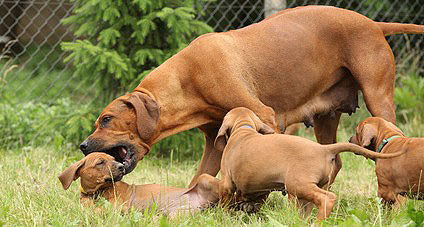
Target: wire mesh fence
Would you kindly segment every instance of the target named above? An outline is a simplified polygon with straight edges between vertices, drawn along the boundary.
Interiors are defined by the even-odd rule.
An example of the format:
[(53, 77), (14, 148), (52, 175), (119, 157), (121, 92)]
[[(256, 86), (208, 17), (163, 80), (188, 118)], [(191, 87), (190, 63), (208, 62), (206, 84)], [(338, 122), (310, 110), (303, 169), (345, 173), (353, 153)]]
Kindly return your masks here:
[[(223, 31), (240, 28), (259, 21), (265, 17), (265, 14), (269, 14), (285, 8), (291, 8), (306, 5), (327, 5), (339, 7), (352, 10), (360, 13), (374, 20), (379, 21), (396, 22), (422, 24), (424, 23), (424, 0), (368, 0), (364, 1), (354, 0), (343, 0), (339, 1), (329, 0), (305, 0), (301, 1), (271, 0), (222, 0), (218, 1), (212, 1), (204, 3), (202, 7), (203, 13), (197, 17), (211, 25), (217, 31)], [(420, 35), (400, 35), (387, 37), (395, 53), (399, 54), (403, 53), (412, 47), (424, 49), (424, 36)]]
[[(71, 62), (64, 63), (63, 59), (68, 55), (59, 48), (62, 41), (72, 41), (76, 39), (69, 28), (61, 23), (62, 19), (71, 15), (75, 4), (64, 0), (0, 0), (0, 98), (7, 101), (9, 97), (19, 97), (20, 102), (41, 103), (48, 105), (37, 111), (51, 111), (48, 106), (65, 98), (71, 97), (77, 102), (84, 104), (96, 101), (102, 96), (102, 92), (96, 89), (96, 82), (86, 85), (86, 81), (78, 80)], [(340, 1), (306, 0), (301, 1), (269, 0), (197, 0), (196, 4), (199, 11), (197, 18), (207, 23), (217, 31), (223, 31), (240, 28), (259, 21), (271, 13), (282, 9), (305, 5), (331, 5), (356, 11), (377, 21), (383, 21), (424, 24), (424, 0), (344, 0)], [(406, 53), (412, 49), (424, 50), (424, 35), (395, 35), (387, 38), (397, 56)], [(37, 135), (42, 135), (43, 128), (54, 119), (47, 118), (41, 120), (34, 130), (39, 131)], [(72, 114), (62, 113), (61, 115), (50, 114), (55, 117), (60, 121), (68, 119)], [(4, 106), (0, 105), (0, 117), (6, 110)], [(0, 138), (0, 143), (8, 139)], [(109, 100), (114, 97), (105, 97)]]

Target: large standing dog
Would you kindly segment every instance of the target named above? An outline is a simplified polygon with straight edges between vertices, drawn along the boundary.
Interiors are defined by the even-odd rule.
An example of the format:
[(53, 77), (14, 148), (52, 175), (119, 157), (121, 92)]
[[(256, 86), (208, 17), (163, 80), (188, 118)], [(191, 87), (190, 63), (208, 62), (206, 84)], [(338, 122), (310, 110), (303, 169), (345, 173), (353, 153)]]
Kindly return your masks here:
[[(222, 153), (214, 149), (213, 142), (225, 114), (232, 108), (243, 106), (249, 108), (266, 124), (276, 131), (283, 131), (287, 125), (297, 122), (313, 125), (318, 142), (325, 144), (336, 142), (336, 131), (341, 113), (353, 113), (357, 105), (358, 90), (362, 91), (368, 109), (372, 115), (381, 117), (393, 123), (396, 123), (393, 99), (395, 71), (394, 56), (384, 36), (399, 33), (424, 33), (424, 26), (405, 24), (375, 22), (364, 16), (352, 11), (326, 6), (308, 6), (285, 10), (271, 16), (259, 23), (240, 29), (227, 32), (206, 34), (196, 39), (187, 47), (169, 59), (149, 74), (132, 93), (119, 97), (106, 107), (96, 122), (97, 130), (80, 145), (81, 150), (86, 154), (96, 151), (102, 151), (110, 154), (123, 163), (127, 173), (133, 170), (137, 162), (141, 160), (148, 151), (151, 145), (164, 138), (182, 131), (197, 127), (205, 133), (206, 142), (201, 163), (193, 180), (203, 173), (215, 176), (219, 170)], [(339, 155), (336, 162), (341, 165)]]

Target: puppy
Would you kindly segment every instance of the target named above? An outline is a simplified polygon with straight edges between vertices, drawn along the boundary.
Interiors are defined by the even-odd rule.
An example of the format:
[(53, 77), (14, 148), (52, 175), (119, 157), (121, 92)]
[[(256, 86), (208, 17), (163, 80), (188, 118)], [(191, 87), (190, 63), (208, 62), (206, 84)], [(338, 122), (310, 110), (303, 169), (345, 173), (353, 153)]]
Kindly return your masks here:
[(424, 138), (407, 138), (400, 129), (393, 124), (378, 117), (371, 117), (360, 122), (356, 129), (356, 133), (349, 141), (379, 153), (389, 154), (398, 152), (400, 150), (407, 150), (406, 153), (396, 158), (384, 160), (376, 159), (376, 173), (378, 181), (378, 196), (382, 198), (387, 204), (397, 207), (401, 206), (408, 197), (412, 198), (423, 199), (424, 185), (423, 183), (424, 179)]
[(95, 152), (90, 154), (81, 160), (73, 164), (62, 173), (59, 177), (64, 189), (68, 189), (71, 183), (80, 177), (81, 179), (81, 203), (91, 204), (101, 196), (116, 206), (122, 206), (123, 211), (127, 211), (131, 206), (141, 211), (157, 206), (158, 210), (168, 215), (173, 216), (180, 212), (192, 212), (210, 206), (218, 201), (218, 179), (207, 174), (201, 175), (195, 185), (189, 189), (169, 187), (155, 184), (137, 185), (130, 185), (121, 181), (125, 171), (123, 164), (116, 162), (114, 158), (108, 154)]
[[(260, 120), (250, 109), (239, 107), (228, 112), (217, 135), (215, 142), (215, 147), (223, 152), (221, 163), (221, 171), (222, 179), (219, 184), (219, 191), (220, 203), (231, 204), (237, 201), (241, 201), (247, 204), (244, 208), (252, 211), (257, 210), (267, 197), (270, 191), (278, 190), (287, 192), (290, 199), (294, 199), (305, 215), (309, 215), (313, 203), (319, 208), (317, 219), (322, 220), (329, 216), (336, 200), (336, 194), (326, 190), (333, 182), (337, 174), (335, 159), (340, 152), (348, 151), (368, 157), (379, 158), (388, 158), (397, 156), (403, 153), (402, 151), (392, 154), (379, 154), (353, 144), (345, 143), (340, 143), (328, 145), (321, 145), (310, 140), (295, 136), (279, 134), (272, 134), (274, 131)], [(253, 202), (259, 204), (252, 207)]]

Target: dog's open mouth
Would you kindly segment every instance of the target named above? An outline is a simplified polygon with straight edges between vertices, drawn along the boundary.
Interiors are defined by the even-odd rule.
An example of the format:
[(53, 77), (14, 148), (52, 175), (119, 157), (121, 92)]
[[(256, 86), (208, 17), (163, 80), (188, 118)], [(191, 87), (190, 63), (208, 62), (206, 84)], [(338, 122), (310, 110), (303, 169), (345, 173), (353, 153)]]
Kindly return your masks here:
[(125, 170), (125, 174), (129, 173), (130, 172), (134, 169), (135, 165), (135, 152), (129, 146), (123, 145), (119, 145), (107, 150), (102, 151), (114, 157), (116, 161), (122, 163), (124, 166)]

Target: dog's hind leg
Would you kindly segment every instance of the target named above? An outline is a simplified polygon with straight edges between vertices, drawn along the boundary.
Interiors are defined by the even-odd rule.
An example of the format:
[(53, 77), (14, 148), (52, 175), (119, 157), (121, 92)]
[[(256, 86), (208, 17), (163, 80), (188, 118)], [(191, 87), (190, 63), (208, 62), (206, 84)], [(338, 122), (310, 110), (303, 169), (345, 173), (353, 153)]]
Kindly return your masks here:
[(235, 194), (236, 188), (230, 177), (224, 176), (224, 174), (223, 173), (222, 179), (219, 184), (219, 203), (224, 207), (228, 207), (234, 204), (236, 200)]
[(298, 185), (298, 187), (296, 187), (296, 195), (299, 200), (304, 200), (309, 201), (316, 205), (318, 209), (318, 213), (317, 218), (318, 221), (321, 221), (329, 217), (332, 209), (335, 204), (336, 200), (336, 195), (332, 192), (324, 190), (318, 187), (317, 185), (313, 184), (310, 184), (306, 185)]
[[(334, 114), (320, 115), (315, 115), (314, 118), (315, 125), (314, 128), (315, 135), (318, 143), (323, 144), (329, 144), (336, 143), (337, 141), (337, 130), (341, 114), (340, 112), (335, 112)], [(342, 167), (342, 162), (339, 154), (337, 154), (335, 158), (335, 166), (333, 174), (337, 175), (339, 171)], [(329, 184), (331, 185), (333, 182), (330, 181)]]
[(314, 205), (313, 203), (309, 201), (304, 199), (300, 199), (290, 194), (289, 193), (288, 198), (289, 200), (295, 202), (297, 207), (299, 211), (299, 213), (302, 218), (306, 218), (310, 216), (312, 209)]

